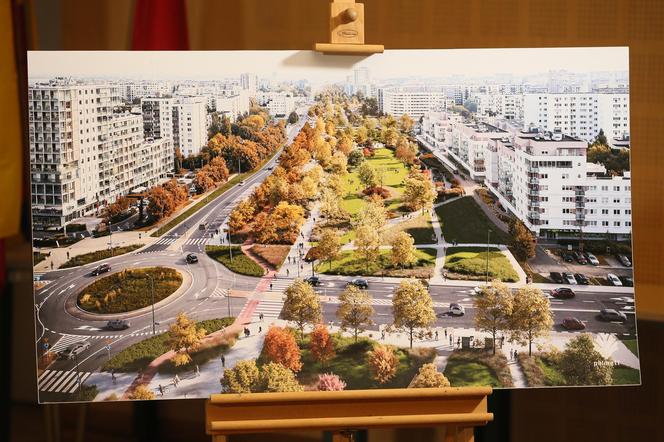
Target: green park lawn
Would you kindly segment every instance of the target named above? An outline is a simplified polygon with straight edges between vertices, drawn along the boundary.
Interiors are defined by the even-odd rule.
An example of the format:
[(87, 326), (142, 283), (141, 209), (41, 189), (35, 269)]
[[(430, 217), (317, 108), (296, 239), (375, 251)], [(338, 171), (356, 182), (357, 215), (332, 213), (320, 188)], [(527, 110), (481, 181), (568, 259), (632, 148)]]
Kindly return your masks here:
[(639, 370), (621, 365), (618, 365), (613, 368), (613, 385), (634, 385), (640, 383), (640, 374)]
[(637, 340), (635, 339), (624, 339), (621, 341), (635, 356), (639, 357)]
[[(436, 350), (427, 348), (416, 348), (411, 350), (404, 348), (396, 348), (396, 354), (399, 360), (399, 365), (395, 377), (385, 384), (380, 384), (373, 379), (366, 361), (368, 352), (379, 343), (369, 338), (359, 337), (357, 344), (352, 337), (346, 337), (339, 334), (332, 334), (336, 354), (334, 358), (324, 366), (314, 360), (309, 347), (309, 338), (307, 334), (299, 345), (301, 350), (302, 370), (297, 374), (298, 380), (304, 386), (316, 384), (319, 374), (333, 373), (339, 376), (347, 385), (346, 389), (406, 388), (422, 365), (433, 361)], [(258, 361), (259, 365), (267, 362), (265, 356), (261, 355)]]
[[(137, 372), (143, 369), (153, 360), (170, 350), (169, 346), (170, 332), (165, 332), (146, 339), (131, 345), (125, 348), (116, 354), (101, 367), (102, 371), (130, 372)], [(223, 344), (216, 347), (207, 348), (191, 354), (192, 362), (178, 369), (182, 371), (191, 369), (194, 364), (200, 365), (219, 355), (233, 345)], [(229, 317), (214, 319), (201, 321), (196, 324), (200, 328), (204, 328), (207, 334), (217, 331), (232, 324), (235, 318)], [(160, 369), (160, 371), (171, 372), (177, 371), (172, 363), (165, 363)]]
[(393, 235), (399, 232), (404, 231), (412, 236), (416, 245), (423, 244), (431, 244), (436, 241), (432, 239), (434, 234), (434, 230), (432, 226), (431, 215), (428, 213), (424, 215), (420, 215), (387, 228), (383, 234), (384, 242), (385, 244), (389, 244)]
[(219, 262), (233, 272), (243, 275), (260, 277), (264, 275), (265, 272), (263, 268), (249, 257), (245, 255), (240, 246), (231, 246), (229, 251), (229, 246), (206, 246), (206, 253), (213, 259)]
[(390, 261), (391, 250), (387, 249), (381, 249), (379, 259), (375, 262), (369, 263), (368, 270), (364, 259), (355, 250), (343, 251), (337, 260), (332, 261), (331, 268), (329, 263), (325, 262), (319, 263), (316, 267), (316, 271), (326, 274), (355, 276), (359, 275), (370, 276), (383, 276), (430, 278), (435, 265), (436, 249), (430, 248), (416, 249), (415, 255), (418, 260), (411, 268), (405, 268), (393, 267)]
[(494, 355), (489, 351), (476, 349), (468, 350), (456, 350), (449, 355), (446, 367), (444, 373), (450, 382), (452, 387), (469, 386), (480, 386), (509, 387), (513, 386), (512, 378), (508, 367), (506, 358), (502, 353), (498, 352)]
[[(375, 155), (365, 160), (374, 167), (380, 176), (382, 175), (382, 185), (390, 190), (392, 196), (385, 201), (386, 208), (393, 211), (397, 210), (401, 205), (401, 201), (400, 197), (402, 193), (404, 184), (403, 183), (409, 172), (408, 168), (398, 159), (394, 155), (392, 150), (385, 148), (375, 149)], [(354, 215), (361, 211), (366, 204), (362, 194), (363, 187), (359, 180), (357, 168), (345, 176), (344, 181), (346, 195), (342, 200), (341, 207), (346, 210), (352, 215)]]
[(447, 242), (457, 241), (459, 243), (487, 243), (487, 233), (490, 228), (491, 232), (489, 240), (493, 244), (508, 244), (508, 235), (501, 230), (489, 219), (471, 196), (466, 196), (446, 204), (439, 206), (435, 209), (437, 215), (438, 215), (444, 237)]
[[(448, 247), (446, 254), (445, 270), (449, 279), (461, 279), (480, 280), (485, 278), (486, 274), (486, 264), (487, 252), (486, 248), (474, 247)], [(505, 282), (516, 282), (518, 279), (518, 275), (505, 255), (495, 248), (489, 248), (489, 279), (499, 279)]]
[(115, 247), (111, 250), (111, 249), (100, 250), (75, 256), (64, 263), (59, 267), (61, 269), (85, 265), (105, 259), (132, 252), (142, 247), (142, 244), (134, 244), (129, 246)]
[(154, 299), (155, 304), (173, 293), (182, 285), (182, 275), (175, 269), (164, 267), (146, 267), (148, 268), (127, 269), (106, 276), (85, 287), (78, 295), (77, 301), (80, 308), (88, 312), (104, 314), (124, 313), (146, 307), (152, 304)]

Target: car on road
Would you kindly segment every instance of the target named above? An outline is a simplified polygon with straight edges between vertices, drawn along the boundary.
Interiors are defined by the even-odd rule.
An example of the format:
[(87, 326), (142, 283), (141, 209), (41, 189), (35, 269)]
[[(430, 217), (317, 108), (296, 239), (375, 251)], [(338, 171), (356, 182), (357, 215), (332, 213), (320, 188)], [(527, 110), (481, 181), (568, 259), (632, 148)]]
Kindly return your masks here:
[(448, 315), (457, 316), (463, 316), (465, 313), (465, 308), (459, 304), (457, 303), (451, 303), (449, 306), (448, 311)]
[(623, 266), (627, 267), (631, 267), (631, 262), (629, 258), (625, 255), (621, 254), (617, 255), (616, 254), (616, 258)]
[(572, 289), (564, 287), (552, 289), (551, 294), (554, 298), (561, 299), (569, 299), (574, 297), (575, 293)]
[(245, 185), (245, 181), (244, 180), (240, 182), (239, 181), (238, 186), (243, 186)]
[(195, 254), (191, 253), (187, 254), (185, 259), (188, 264), (198, 263), (198, 258)]
[(562, 274), (558, 272), (550, 272), (550, 279), (556, 283), (562, 283), (564, 282)]
[(564, 272), (563, 275), (564, 282), (571, 285), (576, 285), (577, 283), (576, 278), (575, 280), (574, 274), (568, 272)]
[(131, 324), (128, 321), (120, 319), (116, 319), (118, 320), (111, 320), (107, 322), (106, 327), (107, 329), (112, 330), (124, 330), (129, 328)]
[(625, 314), (614, 309), (600, 309), (600, 318), (605, 321), (618, 322), (624, 322), (628, 319)]
[(582, 265), (586, 265), (587, 263), (587, 261), (583, 254), (582, 254), (579, 252), (573, 252), (573, 254), (577, 262)]
[(585, 324), (580, 320), (578, 318), (572, 317), (563, 318), (562, 325), (566, 330), (582, 330), (586, 328)]
[(101, 264), (94, 269), (92, 270), (91, 275), (93, 276), (97, 276), (103, 273), (109, 272), (111, 270), (111, 266), (108, 264)]
[(607, 273), (607, 279), (610, 284), (614, 286), (622, 286), (622, 283), (618, 277), (614, 274), (609, 273), (608, 275)]
[(589, 285), (590, 282), (588, 277), (583, 274), (579, 273), (574, 274), (574, 275), (579, 284), (584, 285)]
[(90, 348), (90, 343), (86, 341), (82, 341), (71, 344), (64, 349), (58, 353), (58, 357), (62, 359), (71, 359), (77, 356), (86, 350)]
[(600, 264), (599, 261), (595, 255), (591, 253), (588, 252), (584, 254), (586, 258), (589, 263), (595, 266), (597, 266)]
[(368, 289), (369, 285), (368, 280), (359, 278), (355, 278), (353, 279), (347, 283), (347, 286), (351, 286), (349, 285), (355, 286), (362, 289)]
[(312, 286), (317, 287), (315, 286), (320, 286), (322, 283), (319, 277), (317, 276), (310, 276), (306, 278), (303, 280)]
[(634, 282), (632, 277), (626, 276), (622, 276), (624, 277), (620, 277), (620, 279), (623, 284), (623, 286), (629, 287), (633, 287), (634, 286)]
[(564, 261), (568, 263), (573, 263), (574, 261), (574, 256), (570, 253), (564, 253), (562, 256)]
[(270, 166), (266, 169), (269, 171), (273, 170), (275, 168), (272, 166)]

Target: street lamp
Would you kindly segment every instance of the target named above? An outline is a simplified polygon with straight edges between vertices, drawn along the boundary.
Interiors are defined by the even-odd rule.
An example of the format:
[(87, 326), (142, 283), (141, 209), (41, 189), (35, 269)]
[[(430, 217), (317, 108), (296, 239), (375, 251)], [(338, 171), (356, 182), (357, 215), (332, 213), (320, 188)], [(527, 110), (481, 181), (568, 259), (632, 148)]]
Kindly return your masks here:
[(152, 276), (148, 275), (145, 275), (150, 279), (151, 287), (151, 303), (152, 325), (152, 331), (153, 337), (156, 333), (155, 320), (155, 313), (154, 306), (155, 302), (154, 297), (154, 281)]
[(72, 352), (74, 357), (75, 367), (77, 379), (78, 388), (79, 400), (81, 396), (81, 391), (82, 387), (78, 361), (77, 354), (78, 353)]
[(491, 229), (489, 229), (487, 233), (487, 243), (486, 262), (486, 284), (488, 284), (489, 280), (489, 251), (490, 237)]

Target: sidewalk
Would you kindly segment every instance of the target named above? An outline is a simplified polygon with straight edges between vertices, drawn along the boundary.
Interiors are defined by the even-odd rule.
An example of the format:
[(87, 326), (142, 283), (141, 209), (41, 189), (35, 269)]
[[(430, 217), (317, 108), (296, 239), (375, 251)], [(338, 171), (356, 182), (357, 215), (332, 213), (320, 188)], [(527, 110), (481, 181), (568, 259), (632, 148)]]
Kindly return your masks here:
[[(281, 278), (294, 278), (299, 276), (303, 278), (310, 272), (311, 264), (304, 262), (304, 258), (312, 246), (310, 244), (311, 235), (315, 224), (315, 220), (320, 217), (320, 204), (317, 200), (313, 206), (308, 217), (300, 230), (300, 235), (295, 243), (292, 247), (277, 274)], [(301, 255), (302, 259), (299, 258)]]

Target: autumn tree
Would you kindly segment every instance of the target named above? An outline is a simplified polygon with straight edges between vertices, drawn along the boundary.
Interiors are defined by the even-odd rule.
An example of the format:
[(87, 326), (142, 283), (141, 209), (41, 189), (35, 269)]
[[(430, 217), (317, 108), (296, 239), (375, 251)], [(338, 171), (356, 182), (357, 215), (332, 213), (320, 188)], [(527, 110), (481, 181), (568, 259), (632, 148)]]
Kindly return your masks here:
[(321, 306), (317, 295), (311, 285), (298, 278), (286, 289), (285, 293), (286, 299), (283, 307), (282, 314), (284, 319), (296, 322), (302, 338), (304, 337), (304, 327), (308, 324), (315, 324), (321, 321)]
[(379, 258), (380, 254), (381, 239), (379, 233), (369, 225), (363, 224), (356, 228), (356, 237), (354, 242), (358, 254), (364, 259), (366, 272), (368, 273), (370, 264), (374, 262)]
[(184, 160), (184, 156), (181, 151), (182, 150), (178, 147), (177, 146), (174, 150), (174, 169), (176, 174), (181, 172), (181, 171), (183, 167)]
[(130, 397), (133, 400), (151, 400), (155, 399), (155, 394), (148, 386), (140, 384), (136, 387)]
[(330, 159), (327, 165), (327, 169), (330, 173), (339, 175), (343, 175), (347, 173), (347, 169), (348, 163), (347, 157), (341, 152), (336, 152)]
[(353, 151), (354, 147), (352, 139), (346, 135), (342, 135), (338, 141), (336, 148), (336, 149), (344, 154), (344, 155), (349, 156), (349, 154)]
[(374, 380), (381, 384), (384, 384), (391, 380), (396, 374), (399, 365), (399, 361), (393, 346), (376, 345), (373, 349), (367, 353), (367, 362), (371, 373)]
[(323, 366), (326, 366), (327, 363), (334, 358), (335, 354), (334, 342), (326, 326), (322, 324), (317, 324), (310, 335), (310, 348), (313, 358)]
[(385, 145), (391, 147), (395, 147), (399, 139), (399, 133), (397, 129), (393, 127), (384, 129), (382, 132), (382, 139)]
[(159, 185), (151, 189), (148, 193), (149, 204), (147, 209), (149, 214), (157, 219), (163, 218), (172, 214), (175, 209), (175, 204), (172, 195)]
[(319, 391), (343, 391), (346, 387), (346, 383), (337, 375), (330, 373), (326, 373), (324, 374), (319, 374), (318, 378), (318, 382), (316, 388)]
[(399, 119), (398, 124), (399, 124), (399, 128), (402, 132), (406, 133), (410, 133), (412, 130), (415, 122), (414, 121), (408, 114), (404, 113)]
[(414, 332), (416, 329), (423, 328), (428, 329), (435, 321), (436, 317), (434, 312), (432, 299), (427, 289), (422, 282), (413, 278), (403, 280), (395, 290), (392, 301), (393, 307), (393, 325), (397, 328), (406, 330), (409, 334), (410, 348), (412, 348)]
[(317, 246), (319, 259), (322, 261), (327, 261), (331, 271), (332, 261), (338, 257), (341, 250), (341, 246), (338, 234), (333, 230), (328, 228), (323, 230), (318, 242)]
[(566, 346), (559, 359), (558, 369), (566, 380), (567, 385), (610, 385), (612, 381), (613, 363), (602, 356), (595, 348), (592, 338), (589, 334), (583, 334), (569, 341)]
[(365, 161), (360, 164), (358, 168), (358, 177), (361, 183), (366, 187), (374, 187), (378, 185), (379, 179), (378, 174), (374, 167), (370, 163)]
[(131, 203), (130, 199), (124, 196), (119, 196), (115, 201), (115, 202), (108, 205), (106, 207), (104, 210), (104, 216), (107, 222), (109, 222), (129, 209)]
[(324, 188), (321, 194), (320, 203), (320, 213), (325, 217), (331, 219), (336, 219), (340, 212), (340, 206), (341, 200), (339, 195), (335, 194), (333, 190), (328, 188)]
[(499, 280), (494, 280), (488, 285), (482, 287), (480, 293), (474, 298), (474, 304), (476, 311), (474, 322), (477, 330), (484, 331), (491, 334), (493, 342), (493, 354), (495, 354), (496, 348), (496, 337), (500, 331), (508, 330), (510, 325), (510, 318), (512, 314), (514, 303), (514, 296), (510, 288)]
[(419, 369), (418, 373), (412, 380), (408, 386), (408, 388), (438, 388), (449, 387), (450, 383), (443, 373), (439, 372), (435, 364), (431, 363), (427, 363), (422, 365)]
[(215, 157), (210, 161), (209, 166), (209, 173), (214, 182), (217, 183), (225, 182), (229, 176), (229, 171), (226, 164), (225, 160), (221, 157)]
[(373, 324), (372, 317), (375, 312), (372, 306), (372, 298), (368, 291), (362, 290), (353, 285), (348, 285), (339, 296), (339, 306), (336, 313), (337, 318), (339, 318), (341, 323), (341, 327), (344, 331), (348, 330), (352, 330), (355, 342), (357, 342), (358, 334)]
[(163, 185), (164, 190), (166, 190), (171, 196), (173, 200), (174, 206), (177, 207), (186, 202), (188, 198), (188, 194), (185, 187), (182, 185), (178, 184), (177, 180), (171, 179)]
[(394, 267), (399, 266), (403, 268), (405, 266), (410, 266), (417, 261), (416, 254), (415, 256), (414, 240), (411, 235), (404, 231), (400, 231), (393, 236), (391, 243), (391, 260)]
[(274, 224), (277, 230), (278, 235), (286, 241), (293, 244), (296, 240), (301, 227), (304, 222), (304, 209), (302, 206), (295, 204), (290, 204), (285, 201), (281, 201), (275, 208), (270, 215), (270, 219)]
[(435, 199), (437, 194), (433, 182), (429, 179), (427, 175), (418, 170), (413, 170), (405, 180), (405, 189), (402, 197), (404, 201), (413, 211), (431, 208)]
[(399, 138), (395, 151), (395, 157), (401, 160), (405, 164), (410, 165), (414, 163), (417, 156), (419, 150), (417, 145), (409, 141), (407, 137), (403, 136)]
[(234, 367), (225, 369), (223, 373), (223, 376), (220, 381), (222, 386), (222, 391), (229, 393), (249, 393), (258, 391), (258, 385), (260, 378), (260, 372), (254, 359), (238, 361)]
[(510, 340), (522, 344), (528, 344), (529, 355), (532, 355), (532, 343), (535, 339), (545, 335), (553, 328), (553, 315), (549, 299), (545, 297), (540, 289), (529, 286), (518, 289), (513, 299), (512, 310), (509, 320), (509, 326)]
[(246, 228), (253, 220), (255, 213), (255, 206), (252, 204), (250, 199), (246, 199), (237, 204), (236, 207), (231, 212), (228, 223), (229, 228), (231, 233), (236, 233)]
[(189, 318), (184, 312), (180, 312), (176, 317), (175, 322), (169, 328), (169, 348), (176, 353), (172, 360), (175, 366), (187, 365), (191, 360), (189, 352), (197, 349), (200, 345), (202, 339), (206, 333), (204, 328), (198, 328), (195, 321)]
[(262, 366), (258, 385), (258, 390), (261, 392), (295, 392), (302, 391), (303, 387), (298, 382), (293, 371), (278, 363), (271, 362)]
[(203, 193), (212, 188), (215, 184), (213, 179), (209, 173), (209, 169), (200, 169), (196, 174), (192, 182), (198, 193)]
[(536, 252), (536, 245), (532, 234), (521, 221), (515, 218), (510, 224), (509, 229), (511, 247), (516, 258), (520, 261), (524, 261), (535, 256)]
[(363, 210), (358, 213), (356, 219), (356, 226), (367, 226), (379, 233), (383, 230), (387, 222), (387, 212), (381, 198), (377, 197), (375, 199), (371, 199), (366, 205)]
[(294, 336), (290, 330), (275, 326), (271, 326), (266, 334), (263, 346), (264, 353), (269, 360), (280, 364), (295, 372), (301, 371), (302, 365), (300, 351)]

